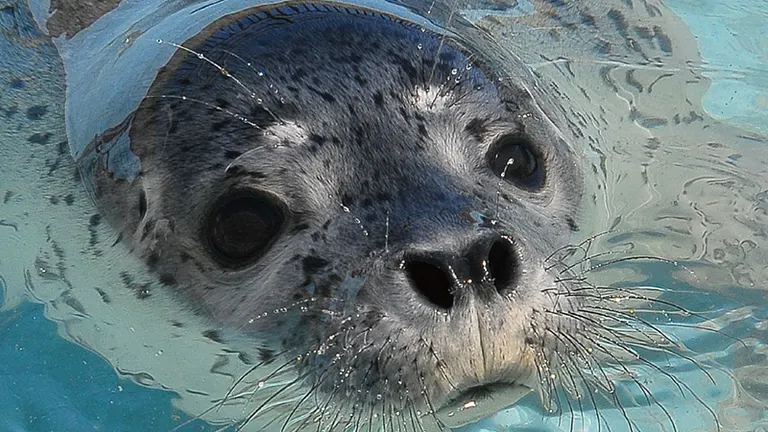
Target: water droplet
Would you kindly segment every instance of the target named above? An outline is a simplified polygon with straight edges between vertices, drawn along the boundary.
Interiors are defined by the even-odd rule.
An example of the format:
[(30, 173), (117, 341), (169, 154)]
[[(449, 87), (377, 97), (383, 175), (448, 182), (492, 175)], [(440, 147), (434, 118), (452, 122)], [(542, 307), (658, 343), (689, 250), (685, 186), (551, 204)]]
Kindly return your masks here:
[(418, 45), (417, 43), (417, 48), (418, 50), (422, 50), (423, 48), (423, 44), (419, 43)]
[(451, 75), (456, 75), (458, 74), (458, 70), (457, 68), (453, 68), (451, 71)]

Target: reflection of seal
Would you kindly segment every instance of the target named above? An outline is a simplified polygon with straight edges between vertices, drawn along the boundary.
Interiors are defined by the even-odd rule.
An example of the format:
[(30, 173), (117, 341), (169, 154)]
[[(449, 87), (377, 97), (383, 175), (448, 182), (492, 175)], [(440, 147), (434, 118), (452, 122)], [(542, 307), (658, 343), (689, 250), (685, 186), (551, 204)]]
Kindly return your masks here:
[[(223, 18), (183, 45), (159, 75), (131, 122), (131, 149), (141, 161), (141, 174), (129, 184), (104, 170), (95, 181), (103, 210), (162, 281), (220, 322), (257, 340), (263, 368), (272, 365), (273, 374), (250, 373), (248, 378), (268, 389), (255, 402), (250, 420), (263, 427), (267, 417), (284, 423), (322, 421), (324, 426), (401, 421), (411, 428), (434, 409), (441, 415), (425, 417), (441, 422), (454, 405), (483, 394), (502, 395), (535, 386), (557, 347), (576, 337), (577, 320), (568, 317), (577, 304), (544, 263), (550, 252), (567, 240), (581, 194), (581, 179), (569, 147), (545, 113), (552, 109), (530, 95), (534, 84), (521, 64), (516, 77), (500, 76), (468, 45), (381, 13), (317, 4), (251, 10)], [(277, 400), (290, 401), (284, 409), (268, 409)], [(470, 413), (454, 423), (476, 417)]]

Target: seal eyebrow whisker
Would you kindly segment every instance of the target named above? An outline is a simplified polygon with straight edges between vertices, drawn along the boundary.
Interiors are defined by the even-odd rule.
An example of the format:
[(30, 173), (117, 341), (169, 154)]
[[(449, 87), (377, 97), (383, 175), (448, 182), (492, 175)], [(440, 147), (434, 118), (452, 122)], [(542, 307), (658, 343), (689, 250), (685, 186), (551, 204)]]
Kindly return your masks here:
[[(282, 120), (277, 117), (272, 111), (263, 104), (263, 100), (256, 95), (254, 91), (250, 89), (239, 79), (233, 75), (232, 75), (223, 67), (209, 58), (204, 54), (179, 44), (158, 39), (157, 43), (162, 44), (166, 44), (194, 55), (199, 59), (211, 65), (215, 68), (225, 77), (234, 81), (241, 89), (246, 91), (249, 96), (269, 114), (277, 123), (282, 123)], [(248, 65), (251, 63), (246, 62), (240, 57), (235, 55), (235, 57), (239, 59)]]
[(261, 148), (259, 147), (252, 147), (239, 155), (236, 157), (225, 167), (224, 172), (227, 173), (229, 172), (231, 168), (235, 166), (240, 160), (246, 157), (250, 154)]
[[(429, 84), (434, 78), (437, 66), (439, 62), (439, 57), (442, 49), (445, 43), (447, 36), (444, 32), (441, 36), (435, 55), (429, 77), (426, 84), (425, 88), (428, 92)], [(450, 9), (449, 15), (444, 26), (448, 28), (457, 9), (458, 0), (454, 0), (453, 4)], [(432, 108), (437, 98), (439, 91), (438, 91), (429, 107)]]
[(202, 104), (209, 108), (226, 114), (250, 126), (260, 130), (264, 130), (262, 127), (254, 123), (242, 115), (233, 112), (221, 107), (219, 107), (208, 102), (193, 98), (181, 95), (174, 95), (164, 94), (162, 95), (149, 95), (145, 98), (156, 99), (174, 99)]

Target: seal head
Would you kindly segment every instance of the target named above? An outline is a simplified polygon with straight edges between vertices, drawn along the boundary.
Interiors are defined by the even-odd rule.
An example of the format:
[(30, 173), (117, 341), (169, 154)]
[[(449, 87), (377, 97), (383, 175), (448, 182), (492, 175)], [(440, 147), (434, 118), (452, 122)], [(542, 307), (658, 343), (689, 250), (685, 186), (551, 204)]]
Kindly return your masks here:
[[(204, 313), (256, 341), (264, 364), (276, 364), (295, 376), (269, 395), (277, 401), (297, 392), (280, 418), (287, 425), (304, 410), (326, 419), (328, 427), (430, 417), (441, 426), (465, 423), (494, 411), (536, 386), (560, 335), (579, 332), (579, 321), (567, 318), (578, 299), (559, 295), (563, 284), (545, 263), (551, 252), (567, 242), (581, 197), (581, 176), (568, 142), (547, 115), (556, 108), (532, 96), (536, 81), (523, 64), (506, 65), (515, 73), (502, 75), (470, 42), (382, 13), (327, 4), (297, 4), (250, 10), (222, 18), (185, 43), (160, 72), (130, 124), (130, 148), (142, 164), (139, 176), (127, 182), (108, 168), (109, 151), (100, 153), (95, 192), (104, 212), (163, 282)], [(500, 402), (484, 404), (472, 415), (455, 411), (489, 395)], [(247, 420), (259, 423), (269, 410), (258, 402)]]

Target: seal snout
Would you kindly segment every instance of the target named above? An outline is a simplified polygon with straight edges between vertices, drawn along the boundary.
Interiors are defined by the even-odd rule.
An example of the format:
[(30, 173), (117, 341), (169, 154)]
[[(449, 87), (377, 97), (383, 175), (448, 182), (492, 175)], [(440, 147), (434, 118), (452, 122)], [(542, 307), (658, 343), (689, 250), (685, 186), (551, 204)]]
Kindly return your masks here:
[(476, 238), (463, 250), (458, 252), (444, 250), (416, 251), (406, 253), (402, 267), (412, 288), (420, 294), (425, 303), (440, 309), (452, 309), (457, 297), (468, 296), (478, 297), (487, 302), (493, 301), (499, 294), (503, 295), (512, 289), (520, 269), (513, 242), (510, 237), (494, 233)]

